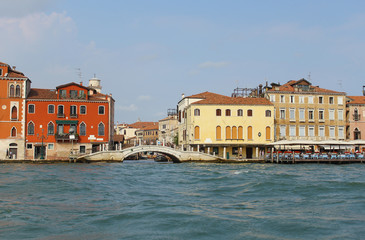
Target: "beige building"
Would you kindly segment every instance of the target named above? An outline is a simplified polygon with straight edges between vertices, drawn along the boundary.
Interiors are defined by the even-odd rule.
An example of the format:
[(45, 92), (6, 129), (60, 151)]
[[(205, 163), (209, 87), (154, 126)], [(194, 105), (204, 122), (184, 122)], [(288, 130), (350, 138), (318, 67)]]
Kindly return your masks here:
[(273, 117), (274, 108), (271, 102), (265, 98), (230, 97), (218, 94), (207, 92), (202, 93), (182, 98), (178, 104), (178, 122), (179, 134), (178, 136), (179, 146), (184, 149), (198, 151), (203, 151), (207, 153), (213, 153), (221, 157), (228, 158), (258, 158), (263, 156), (267, 150), (266, 144), (273, 141), (274, 118)]
[(266, 89), (266, 94), (275, 107), (275, 140), (342, 140), (346, 139), (346, 93), (329, 90), (314, 86), (308, 81), (304, 79), (290, 81), (283, 85), (271, 83), (272, 87)]
[(178, 124), (177, 115), (175, 114), (173, 115), (171, 115), (161, 120), (159, 120), (159, 140), (162, 145), (173, 146), (175, 145), (175, 138), (177, 137), (178, 131)]

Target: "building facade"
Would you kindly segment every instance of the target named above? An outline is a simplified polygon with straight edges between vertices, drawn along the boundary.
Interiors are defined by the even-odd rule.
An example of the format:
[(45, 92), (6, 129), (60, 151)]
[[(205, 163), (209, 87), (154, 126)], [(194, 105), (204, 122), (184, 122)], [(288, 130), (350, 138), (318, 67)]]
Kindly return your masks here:
[(365, 96), (349, 96), (348, 98), (349, 100), (347, 104), (348, 108), (348, 139), (353, 140), (365, 140)]
[(173, 115), (171, 115), (161, 120), (159, 120), (159, 141), (164, 145), (170, 146), (174, 146), (175, 144), (175, 139), (177, 138), (178, 130), (178, 124), (177, 115), (175, 114)]
[(346, 93), (334, 91), (313, 86), (309, 81), (302, 79), (297, 81), (294, 80), (282, 85), (273, 83), (271, 88), (267, 88), (266, 93), (268, 97), (275, 107), (275, 140), (346, 140)]
[(262, 157), (267, 150), (266, 144), (272, 142), (274, 138), (274, 120), (273, 116), (274, 108), (271, 102), (265, 98), (254, 98), (230, 97), (209, 92), (205, 92), (187, 97), (183, 95), (178, 104), (178, 139), (180, 147), (184, 149), (198, 151), (203, 151), (207, 153), (212, 153), (225, 158), (257, 158)]
[(26, 102), (26, 107), (27, 111), (26, 118), (26, 152), (25, 157), (28, 159), (68, 159), (71, 153), (89, 153), (102, 150), (109, 149), (112, 145), (114, 129), (114, 99), (109, 95), (102, 94), (92, 87), (87, 87), (80, 84), (71, 83), (59, 86), (54, 89), (31, 89)]
[(0, 62), (0, 130), (0, 159), (24, 159), (25, 149), (25, 136), (26, 130), (25, 126), (26, 112), (26, 98), (30, 90), (31, 81), (23, 73), (16, 70), (12, 67), (5, 63)]

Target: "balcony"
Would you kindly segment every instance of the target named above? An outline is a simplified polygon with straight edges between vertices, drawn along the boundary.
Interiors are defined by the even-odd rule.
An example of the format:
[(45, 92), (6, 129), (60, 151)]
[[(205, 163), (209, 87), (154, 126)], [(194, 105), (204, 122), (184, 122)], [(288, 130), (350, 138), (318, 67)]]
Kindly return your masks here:
[(76, 132), (76, 134), (72, 134), (74, 135), (74, 139), (70, 139), (70, 134), (68, 133), (56, 133), (55, 136), (56, 141), (61, 141), (63, 142), (68, 141), (72, 141), (72, 140), (77, 142), (79, 140), (79, 136)]
[(361, 115), (359, 114), (353, 114), (353, 120), (356, 121), (360, 121), (361, 117)]
[(70, 118), (78, 118), (78, 114), (70, 114)]
[(65, 114), (63, 113), (58, 113), (57, 116), (59, 118), (65, 118)]

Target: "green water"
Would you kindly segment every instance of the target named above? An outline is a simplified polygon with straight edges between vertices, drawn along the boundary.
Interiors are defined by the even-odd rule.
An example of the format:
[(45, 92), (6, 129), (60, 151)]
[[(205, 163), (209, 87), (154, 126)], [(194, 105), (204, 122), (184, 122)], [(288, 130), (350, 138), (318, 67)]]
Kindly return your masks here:
[(44, 240), (73, 239), (365, 239), (365, 165), (358, 164), (342, 165), (319, 165), (315, 164), (295, 165), (249, 164), (199, 164), (195, 163), (173, 164), (156, 163), (149, 161), (126, 161), (122, 163), (82, 164), (53, 164), (49, 165), (7, 164), (0, 165), (0, 239), (40, 239)]

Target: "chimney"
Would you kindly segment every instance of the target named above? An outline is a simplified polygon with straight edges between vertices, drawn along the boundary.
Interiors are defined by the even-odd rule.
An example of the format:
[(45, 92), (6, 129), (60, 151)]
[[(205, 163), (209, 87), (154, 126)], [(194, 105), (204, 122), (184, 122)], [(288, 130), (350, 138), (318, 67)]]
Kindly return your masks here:
[(11, 67), (14, 69), (12, 70), (16, 70), (16, 66)]
[(80, 85), (83, 86), (83, 82), (80, 82)]
[(185, 96), (183, 92), (182, 95), (182, 99), (186, 97)]

